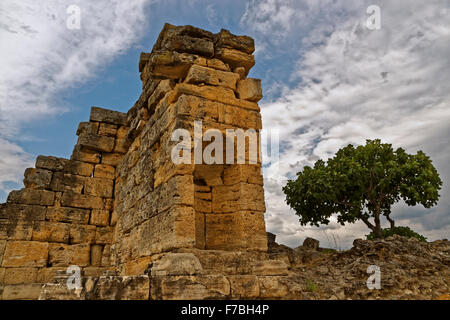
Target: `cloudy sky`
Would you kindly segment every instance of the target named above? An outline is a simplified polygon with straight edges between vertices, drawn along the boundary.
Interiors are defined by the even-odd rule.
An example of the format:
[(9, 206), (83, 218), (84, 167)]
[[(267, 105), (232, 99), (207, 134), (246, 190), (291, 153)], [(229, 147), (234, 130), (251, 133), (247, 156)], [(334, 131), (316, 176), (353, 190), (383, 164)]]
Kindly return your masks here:
[[(278, 242), (297, 247), (307, 235), (319, 239), (323, 247), (348, 248), (354, 238), (362, 237), (369, 232), (361, 222), (343, 227), (334, 223), (321, 227), (301, 227), (296, 216), (285, 204), (281, 186), (305, 165), (314, 163), (318, 158), (326, 159), (347, 143), (360, 144), (369, 138), (379, 138), (397, 147), (402, 146), (409, 152), (424, 151), (431, 156), (444, 182), (439, 204), (432, 209), (410, 208), (401, 203), (396, 206), (393, 215), (399, 225), (407, 225), (431, 239), (448, 238), (450, 231), (450, 198), (448, 184), (450, 176), (450, 4), (450, 0), (398, 0), (394, 1), (318, 0), (261, 0), (257, 1), (157, 0), (111, 1), (1, 0), (0, 9), (0, 202), (5, 201), (8, 191), (22, 187), (23, 172), (26, 167), (33, 166), (35, 157), (39, 154), (69, 157), (76, 140), (75, 131), (79, 122), (88, 120), (90, 107), (94, 105), (126, 112), (139, 97), (141, 85), (137, 68), (140, 51), (149, 51), (165, 22), (180, 25), (190, 24), (216, 32), (225, 27), (236, 34), (246, 34), (256, 38), (256, 62), (250, 76), (262, 79), (264, 94), (261, 104), (264, 128), (280, 131), (281, 160), (267, 168), (265, 181), (267, 209), (266, 218), (268, 231), (276, 233)], [(66, 23), (71, 14), (66, 11), (71, 4), (81, 8), (81, 29), (69, 29)], [(367, 28), (367, 21), (373, 13), (366, 10), (371, 4), (380, 7), (380, 29)]]

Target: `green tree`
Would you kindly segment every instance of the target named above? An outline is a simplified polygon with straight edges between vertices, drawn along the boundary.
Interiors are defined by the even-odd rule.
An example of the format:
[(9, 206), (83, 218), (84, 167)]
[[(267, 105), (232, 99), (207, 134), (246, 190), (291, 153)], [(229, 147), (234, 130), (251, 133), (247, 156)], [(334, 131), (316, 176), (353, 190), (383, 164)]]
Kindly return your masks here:
[(390, 222), (391, 228), (395, 227), (394, 220), (390, 217), (392, 205), (402, 199), (410, 206), (422, 204), (425, 208), (429, 208), (437, 204), (442, 183), (438, 173), (429, 157), (420, 150), (414, 155), (408, 154), (401, 147), (394, 151), (391, 144), (384, 144), (379, 140), (366, 140), (366, 145), (355, 147), (351, 144), (339, 150), (334, 157), (325, 162), (319, 159), (312, 167), (306, 166), (297, 176), (296, 180), (289, 180), (283, 190), (286, 195), (286, 203), (292, 207), (300, 218), (301, 225), (312, 224), (310, 225), (329, 224), (331, 215), (336, 214), (338, 222), (342, 225), (362, 220), (378, 238), (382, 238), (382, 233), (380, 217), (384, 216)]

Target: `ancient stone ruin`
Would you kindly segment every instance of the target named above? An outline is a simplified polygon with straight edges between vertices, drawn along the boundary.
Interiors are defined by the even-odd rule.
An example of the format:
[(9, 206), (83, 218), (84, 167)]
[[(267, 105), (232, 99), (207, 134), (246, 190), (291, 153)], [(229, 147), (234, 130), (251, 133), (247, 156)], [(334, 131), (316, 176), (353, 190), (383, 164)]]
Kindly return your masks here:
[[(181, 128), (195, 138), (196, 124), (201, 121), (200, 132), (215, 128), (224, 136), (229, 129), (255, 130), (258, 134), (262, 126), (258, 103), (262, 96), (260, 80), (246, 77), (254, 64), (254, 41), (246, 36), (235, 36), (225, 29), (216, 34), (189, 26), (176, 27), (166, 23), (151, 53), (142, 53), (139, 64), (143, 88), (141, 96), (127, 114), (95, 107), (91, 109), (89, 122), (81, 122), (77, 131), (78, 141), (69, 160), (46, 156), (37, 157), (35, 168), (25, 169), (24, 189), (10, 192), (6, 203), (0, 205), (0, 299), (311, 299), (411, 299), (448, 298), (450, 282), (450, 242), (446, 240), (424, 243), (400, 237), (373, 241), (355, 240), (352, 250), (341, 252), (320, 248), (317, 240), (309, 239), (296, 249), (277, 244), (273, 234), (266, 234), (264, 217), (265, 206), (260, 152), (253, 164), (251, 148), (246, 143), (243, 157), (233, 145), (231, 156), (232, 161), (220, 165), (193, 161), (177, 164), (172, 161), (172, 153), (179, 141), (172, 139), (172, 133)], [(378, 265), (383, 273), (383, 290), (368, 290), (366, 268), (371, 265)], [(195, 150), (206, 150), (209, 141), (194, 140), (184, 145), (195, 161)]]
[[(175, 27), (166, 23), (151, 53), (141, 53), (139, 64), (143, 88), (140, 98), (127, 114), (92, 106), (89, 122), (81, 122), (77, 131), (78, 139), (70, 160), (46, 156), (38, 156), (35, 167), (25, 170), (24, 189), (10, 192), (6, 203), (0, 205), (0, 296), (4, 299), (55, 299), (61, 298), (106, 299), (136, 299), (274, 297), (273, 283), (288, 270), (282, 261), (268, 259), (264, 216), (265, 208), (260, 156), (255, 164), (194, 164), (175, 164), (171, 159), (172, 148), (179, 142), (170, 139), (173, 131), (182, 128), (194, 134), (194, 121), (202, 121), (203, 130), (214, 128), (225, 134), (226, 129), (261, 130), (261, 118), (257, 102), (262, 98), (261, 81), (246, 77), (254, 64), (254, 40), (246, 36), (235, 36), (225, 29), (216, 34), (190, 26)], [(82, 290), (68, 290), (66, 269), (72, 265), (80, 267), (84, 285)]]

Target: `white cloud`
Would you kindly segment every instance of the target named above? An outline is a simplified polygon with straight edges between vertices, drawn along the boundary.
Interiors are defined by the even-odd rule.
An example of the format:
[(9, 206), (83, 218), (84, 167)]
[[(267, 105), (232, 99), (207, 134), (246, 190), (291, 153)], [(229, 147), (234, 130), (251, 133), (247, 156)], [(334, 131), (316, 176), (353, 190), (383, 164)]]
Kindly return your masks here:
[[(450, 232), (450, 197), (447, 185), (450, 177), (448, 166), (450, 159), (449, 135), (450, 127), (450, 74), (444, 70), (450, 70), (450, 28), (445, 1), (380, 1), (382, 24), (381, 30), (371, 31), (365, 25), (367, 4), (344, 1), (329, 2), (325, 1), (279, 1), (267, 0), (249, 5), (244, 16), (250, 27), (257, 31), (257, 40), (266, 41), (271, 35), (270, 30), (284, 30), (285, 39), (278, 46), (286, 45), (286, 50), (298, 50), (300, 57), (290, 76), (298, 81), (297, 85), (275, 101), (267, 101), (262, 104), (264, 128), (280, 128), (280, 140), (286, 147), (281, 157), (279, 174), (285, 179), (266, 182), (267, 228), (279, 233), (279, 239), (291, 245), (298, 245), (305, 236), (314, 236), (333, 246), (323, 233), (323, 228), (300, 227), (297, 218), (284, 203), (284, 196), (279, 192), (287, 177), (293, 177), (305, 164), (312, 164), (317, 158), (329, 158), (341, 147), (349, 143), (360, 144), (371, 138), (380, 138), (385, 142), (393, 143), (394, 147), (403, 146), (411, 153), (421, 149), (431, 156), (444, 182), (440, 203), (427, 214), (427, 210), (406, 208), (400, 205), (393, 211), (399, 225), (410, 225), (434, 240)], [(353, 239), (369, 233), (362, 224), (342, 227), (333, 224), (333, 233), (340, 237), (341, 246), (348, 247)], [(276, 17), (283, 5), (297, 9), (306, 8), (307, 16), (303, 22), (288, 17), (282, 22), (271, 18), (270, 9)], [(273, 46), (267, 46), (266, 50), (272, 50)], [(256, 9), (269, 8), (261, 11)]]
[[(116, 1), (98, 1), (80, 0), (68, 2), (54, 0), (48, 1), (25, 1), (3, 0), (0, 5), (0, 151), (2, 158), (9, 160), (0, 162), (0, 187), (7, 181), (20, 181), (24, 168), (23, 164), (28, 163), (29, 155), (18, 147), (14, 142), (21, 133), (21, 127), (32, 121), (37, 121), (43, 117), (60, 113), (66, 111), (64, 105), (60, 105), (56, 99), (57, 94), (65, 89), (82, 83), (94, 75), (98, 69), (105, 66), (114, 58), (135, 43), (146, 27), (146, 5), (150, 0)], [(78, 5), (81, 10), (81, 28), (77, 30), (69, 30), (66, 26), (66, 21), (70, 15), (65, 11), (70, 4)]]

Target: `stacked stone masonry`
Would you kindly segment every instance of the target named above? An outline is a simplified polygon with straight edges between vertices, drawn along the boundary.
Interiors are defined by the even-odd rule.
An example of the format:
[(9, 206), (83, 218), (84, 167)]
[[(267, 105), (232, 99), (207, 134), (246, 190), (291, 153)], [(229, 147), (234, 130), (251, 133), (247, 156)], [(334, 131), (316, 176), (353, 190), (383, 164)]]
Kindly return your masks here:
[[(236, 164), (238, 156), (235, 149), (232, 164), (194, 164), (194, 142), (191, 164), (174, 164), (170, 154), (177, 143), (170, 138), (176, 129), (185, 129), (194, 137), (194, 121), (202, 121), (202, 130), (217, 129), (224, 135), (228, 129), (255, 130), (258, 134), (262, 127), (260, 111), (257, 102), (262, 98), (261, 81), (247, 76), (254, 63), (254, 42), (250, 37), (232, 35), (227, 29), (215, 34), (190, 26), (176, 27), (166, 23), (151, 53), (141, 53), (139, 67), (143, 88), (141, 96), (127, 114), (96, 107), (92, 108), (89, 122), (81, 122), (77, 130), (78, 140), (70, 160), (52, 157), (38, 156), (35, 167), (25, 170), (24, 189), (11, 192), (6, 203), (0, 205), (0, 296), (4, 299), (26, 299), (89, 298), (96, 299), (125, 298), (160, 299), (195, 298), (270, 298), (286, 296), (286, 288), (277, 293), (269, 291), (286, 276), (287, 266), (281, 261), (268, 259), (264, 215), (265, 211), (263, 183), (259, 150), (256, 163), (249, 163), (251, 151), (246, 145), (245, 164)], [(66, 291), (62, 275), (70, 264), (81, 267), (86, 287), (82, 294)], [(112, 286), (121, 287), (121, 292), (104, 297), (101, 292)], [(123, 293), (124, 282), (133, 284), (139, 294)], [(202, 148), (209, 144), (203, 141)]]

